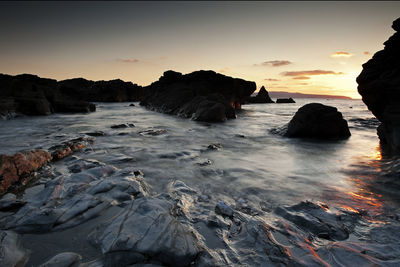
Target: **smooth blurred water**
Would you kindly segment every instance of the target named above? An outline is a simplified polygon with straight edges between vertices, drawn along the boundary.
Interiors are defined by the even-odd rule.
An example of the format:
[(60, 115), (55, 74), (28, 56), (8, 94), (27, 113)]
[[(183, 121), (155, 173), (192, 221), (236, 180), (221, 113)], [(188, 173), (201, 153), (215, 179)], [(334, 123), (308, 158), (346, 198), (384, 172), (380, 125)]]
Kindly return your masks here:
[[(379, 142), (374, 126), (362, 126), (353, 119), (370, 119), (374, 117), (360, 100), (297, 99), (295, 104), (253, 104), (244, 106), (237, 119), (217, 124), (203, 123), (150, 111), (138, 105), (129, 108), (129, 103), (97, 103), (97, 111), (89, 114), (59, 114), (42, 117), (22, 117), (7, 121), (0, 121), (0, 154), (11, 154), (23, 149), (46, 148), (87, 132), (104, 131), (107, 135), (98, 137), (93, 145), (84, 152), (78, 153), (79, 157), (95, 159), (119, 167), (133, 166), (144, 171), (146, 179), (156, 192), (162, 192), (170, 181), (178, 179), (183, 181), (188, 185), (216, 198), (231, 201), (243, 198), (253, 205), (259, 207), (267, 203), (271, 208), (285, 204), (294, 204), (304, 200), (320, 201), (332, 205), (365, 210), (373, 216), (387, 212), (399, 206), (399, 182), (393, 171), (397, 166), (396, 158), (382, 158), (379, 146)], [(309, 102), (318, 102), (337, 107), (349, 124), (352, 136), (348, 140), (327, 142), (298, 139), (291, 139), (270, 133), (271, 129), (283, 126), (288, 123), (298, 108)], [(123, 129), (110, 129), (111, 124), (134, 123), (136, 127)], [(139, 132), (151, 130), (166, 130), (165, 134), (151, 135)], [(214, 143), (222, 144), (222, 149), (215, 151), (207, 150), (207, 146)], [(207, 165), (201, 164), (208, 160), (212, 163)]]

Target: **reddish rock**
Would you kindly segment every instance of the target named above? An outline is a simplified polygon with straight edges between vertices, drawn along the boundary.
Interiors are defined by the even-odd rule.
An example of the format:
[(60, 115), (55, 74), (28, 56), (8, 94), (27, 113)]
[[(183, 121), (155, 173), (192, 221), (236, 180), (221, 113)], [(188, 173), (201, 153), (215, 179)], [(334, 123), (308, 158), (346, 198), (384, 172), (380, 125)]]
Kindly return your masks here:
[(24, 151), (20, 152), (14, 155), (0, 155), (0, 194), (4, 194), (12, 185), (16, 183), (25, 184), (29, 179), (30, 174), (49, 162), (52, 158), (49, 152), (38, 149), (40, 150)]
[(80, 150), (93, 143), (95, 139), (94, 137), (93, 137), (86, 136), (74, 139), (62, 143), (62, 144), (51, 147), (49, 150), (53, 159), (54, 160), (58, 160), (63, 158), (69, 155), (73, 152)]

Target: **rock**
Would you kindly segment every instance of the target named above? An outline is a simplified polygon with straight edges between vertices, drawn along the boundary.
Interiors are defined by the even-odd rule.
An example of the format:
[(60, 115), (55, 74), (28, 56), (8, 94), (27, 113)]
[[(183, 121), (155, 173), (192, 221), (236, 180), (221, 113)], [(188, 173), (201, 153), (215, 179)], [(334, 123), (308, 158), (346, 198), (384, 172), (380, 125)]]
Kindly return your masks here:
[(363, 70), (357, 78), (358, 87), (358, 91), (368, 108), (381, 123), (381, 125), (378, 130), (378, 135), (384, 147), (390, 148), (392, 150), (398, 152), (400, 151), (400, 87), (400, 27), (400, 17), (393, 22), (392, 28), (396, 31), (384, 44), (384, 49), (375, 53), (371, 59), (363, 65)]
[(162, 135), (168, 132), (166, 131), (168, 130), (162, 129), (157, 130), (153, 129), (148, 129), (150, 130), (146, 130), (138, 132), (141, 135), (146, 135), (155, 136)]
[(82, 258), (82, 256), (76, 253), (70, 252), (65, 252), (58, 254), (39, 266), (40, 267), (78, 267), (80, 262)]
[(89, 132), (85, 133), (86, 135), (96, 137), (101, 136), (105, 136), (106, 134), (102, 131), (95, 131), (93, 132)]
[(70, 97), (79, 96), (79, 99), (86, 101), (101, 102), (116, 102), (139, 101), (142, 99), (143, 93), (143, 88), (131, 82), (125, 82), (119, 79), (107, 81), (92, 81), (81, 78), (75, 78), (58, 82), (58, 89), (64, 94)]
[(262, 86), (258, 93), (255, 97), (249, 97), (247, 101), (249, 103), (274, 103), (274, 102), (270, 97), (264, 86)]
[(29, 179), (31, 178), (31, 174), (47, 163), (52, 159), (51, 155), (46, 151), (38, 149), (40, 150), (24, 151), (20, 152), (14, 155), (9, 156), (5, 155), (0, 155), (0, 195), (5, 193), (12, 185), (19, 184), (26, 184)]
[(105, 266), (125, 266), (130, 264), (141, 263), (145, 262), (146, 258), (150, 258), (169, 266), (187, 266), (196, 258), (200, 251), (195, 237), (187, 226), (180, 223), (177, 219), (172, 216), (170, 211), (174, 205), (168, 201), (160, 198), (148, 197), (144, 197), (136, 200), (128, 207), (124, 213), (115, 218), (107, 224), (104, 230), (97, 234), (98, 242), (101, 246), (102, 251), (105, 256)]
[(119, 124), (113, 125), (109, 128), (115, 129), (130, 128), (135, 127), (135, 125), (131, 123), (127, 124), (127, 123), (123, 124)]
[(128, 106), (133, 107), (136, 105), (132, 103)]
[(222, 149), (222, 145), (218, 143), (216, 143), (208, 145), (207, 149), (210, 150), (218, 150)]
[(338, 212), (331, 212), (329, 207), (326, 205), (321, 205), (306, 201), (290, 207), (278, 207), (274, 212), (286, 219), (305, 231), (311, 233), (320, 238), (331, 240), (344, 240), (348, 238), (350, 232), (354, 229), (355, 225), (359, 218), (358, 214), (341, 214)]
[(343, 119), (342, 114), (336, 110), (337, 108), (317, 103), (311, 103), (305, 105), (298, 110), (288, 125), (286, 136), (291, 137), (313, 138), (320, 139), (342, 139), (347, 138), (351, 135), (348, 126), (347, 121)]
[(163, 113), (178, 115), (200, 121), (217, 122), (221, 122), (231, 118), (236, 118), (235, 111), (241, 108), (241, 105), (256, 88), (255, 83), (246, 81), (241, 79), (233, 78), (210, 71), (198, 71), (184, 75), (180, 73), (172, 71), (166, 71), (160, 79), (149, 86), (145, 88), (145, 97), (139, 104)]
[(233, 209), (224, 202), (222, 201), (218, 201), (215, 207), (215, 212), (224, 216), (233, 217)]
[(0, 92), (0, 114), (6, 114), (21, 113), (25, 115), (48, 115), (57, 112), (86, 112), (95, 111), (95, 105), (91, 103), (82, 100), (76, 95), (69, 96), (61, 93), (58, 89), (57, 81), (50, 79), (41, 78), (35, 75), (25, 74), (13, 76), (2, 74), (0, 74), (0, 85), (2, 89)]
[(276, 103), (295, 103), (294, 99), (292, 98), (278, 98), (276, 101)]
[(77, 138), (61, 143), (60, 145), (52, 146), (49, 150), (53, 159), (54, 160), (58, 160), (63, 158), (69, 155), (73, 152), (75, 152), (84, 148), (94, 143), (95, 139), (94, 137), (84, 136), (82, 137)]
[(24, 249), (21, 245), (21, 241), (19, 235), (11, 231), (4, 231), (0, 230), (0, 266), (24, 266), (27, 261), (29, 257), (28, 251)]

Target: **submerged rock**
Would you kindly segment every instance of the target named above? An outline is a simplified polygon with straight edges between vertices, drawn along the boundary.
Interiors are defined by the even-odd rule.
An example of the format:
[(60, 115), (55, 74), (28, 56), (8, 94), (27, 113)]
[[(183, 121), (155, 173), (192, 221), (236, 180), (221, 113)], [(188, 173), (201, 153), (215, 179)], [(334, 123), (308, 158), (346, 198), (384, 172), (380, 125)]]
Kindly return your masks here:
[(276, 101), (276, 103), (296, 103), (293, 98), (278, 98)]
[(224, 202), (223, 201), (219, 201), (215, 207), (215, 212), (222, 215), (230, 217), (234, 216), (233, 215), (233, 209)]
[(399, 30), (400, 17), (393, 22), (392, 28), (396, 31), (384, 44), (384, 49), (375, 53), (371, 59), (363, 65), (363, 70), (357, 78), (358, 87), (358, 91), (361, 96), (363, 101), (369, 109), (381, 123), (378, 129), (378, 135), (382, 143), (387, 145), (394, 150), (398, 152), (400, 151), (400, 78), (400, 34)]
[(40, 267), (78, 267), (80, 262), (82, 258), (82, 256), (76, 253), (70, 252), (65, 252), (58, 254), (39, 266)]
[(270, 97), (267, 91), (264, 86), (262, 86), (258, 93), (255, 97), (249, 97), (247, 101), (249, 103), (274, 103), (274, 102)]
[(23, 151), (11, 156), (5, 155), (0, 155), (0, 195), (5, 193), (12, 185), (19, 184), (26, 184), (31, 177), (30, 175), (51, 160), (52, 156), (46, 151), (38, 149), (40, 150)]
[(289, 137), (301, 137), (305, 138), (328, 139), (343, 139), (347, 138), (351, 135), (348, 126), (347, 121), (343, 119), (342, 114), (337, 109), (337, 108), (317, 103), (311, 103), (305, 105), (298, 110), (288, 125), (287, 131), (285, 135)]
[(128, 124), (126, 123), (122, 124), (119, 124), (113, 125), (109, 128), (115, 129), (128, 128), (135, 127), (135, 125), (131, 123)]
[(11, 231), (4, 231), (0, 230), (0, 266), (24, 266), (28, 259), (29, 255), (28, 251), (21, 246), (21, 241), (19, 235)]
[(217, 122), (221, 122), (236, 117), (235, 110), (241, 109), (241, 105), (256, 88), (255, 83), (236, 78), (232, 78), (212, 71), (198, 71), (184, 75), (180, 73), (172, 71), (166, 71), (160, 79), (146, 88), (146, 96), (139, 104), (163, 113), (178, 115), (200, 121)]

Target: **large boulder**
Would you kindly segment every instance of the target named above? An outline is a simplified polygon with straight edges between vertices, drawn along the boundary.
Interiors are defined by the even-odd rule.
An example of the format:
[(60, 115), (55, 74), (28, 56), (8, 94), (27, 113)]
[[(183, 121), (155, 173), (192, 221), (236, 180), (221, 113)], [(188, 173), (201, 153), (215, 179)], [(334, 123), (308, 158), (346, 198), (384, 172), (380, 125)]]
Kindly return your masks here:
[(342, 139), (347, 138), (351, 135), (348, 126), (347, 121), (343, 119), (342, 114), (337, 109), (337, 108), (317, 103), (311, 103), (305, 105), (298, 110), (288, 125), (286, 136), (291, 137), (316, 138), (317, 139)]
[(166, 71), (160, 79), (146, 88), (144, 98), (140, 104), (154, 110), (164, 113), (178, 115), (200, 121), (219, 122), (236, 117), (235, 113), (252, 93), (256, 88), (256, 83), (215, 73), (214, 71), (197, 71), (184, 75), (180, 73), (172, 71)]
[(264, 86), (262, 86), (257, 95), (253, 97), (249, 97), (247, 101), (249, 103), (274, 103), (274, 102), (270, 97), (267, 91)]
[(47, 151), (39, 150), (26, 151), (20, 152), (14, 155), (0, 155), (0, 195), (4, 194), (11, 186), (18, 183), (22, 184), (26, 183), (29, 178), (31, 173), (35, 171), (44, 165), (52, 159), (51, 155)]
[(383, 144), (387, 144), (396, 151), (400, 151), (400, 32), (400, 17), (393, 22), (392, 28), (396, 31), (384, 44), (384, 49), (375, 53), (371, 59), (363, 65), (363, 70), (357, 78), (358, 87), (358, 91), (368, 108), (376, 117), (381, 123), (378, 129), (378, 134)]

